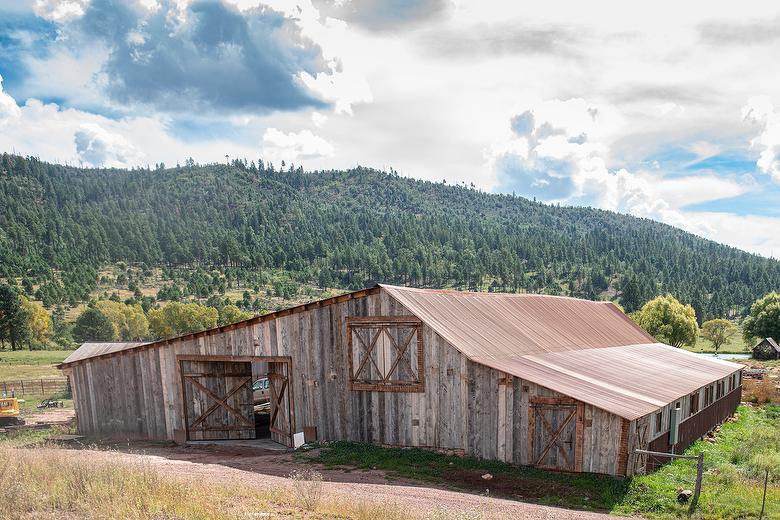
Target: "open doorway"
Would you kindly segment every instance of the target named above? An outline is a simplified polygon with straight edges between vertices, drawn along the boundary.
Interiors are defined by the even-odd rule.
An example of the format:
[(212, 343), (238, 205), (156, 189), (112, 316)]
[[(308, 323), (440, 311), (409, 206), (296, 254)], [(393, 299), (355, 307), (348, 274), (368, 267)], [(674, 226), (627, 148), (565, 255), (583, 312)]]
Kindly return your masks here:
[(289, 357), (178, 356), (182, 387), (184, 419), (188, 441), (269, 439), (285, 446), (293, 446), (294, 417), (290, 366), (291, 362)]

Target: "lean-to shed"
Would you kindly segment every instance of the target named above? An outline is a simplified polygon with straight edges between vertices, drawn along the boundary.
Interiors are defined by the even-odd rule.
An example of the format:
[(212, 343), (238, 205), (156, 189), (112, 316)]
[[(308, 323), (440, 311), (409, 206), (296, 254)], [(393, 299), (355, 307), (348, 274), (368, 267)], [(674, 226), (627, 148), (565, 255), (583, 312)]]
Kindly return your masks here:
[[(740, 365), (697, 355), (658, 343), (610, 303), (540, 295), (454, 292), (380, 285), (373, 288), (307, 304), (200, 333), (146, 344), (85, 344), (60, 365), (71, 377), (79, 431), (84, 435), (177, 440), (256, 438), (267, 430), (274, 441), (292, 446), (294, 433), (303, 432), (308, 440), (342, 440), (443, 449), (480, 457), (558, 470), (624, 475), (645, 471), (647, 460), (634, 449), (669, 450), (669, 409), (680, 408), (681, 421), (678, 451), (728, 417), (741, 399)], [(264, 423), (253, 410), (252, 382), (267, 377), (270, 388), (270, 412)]]

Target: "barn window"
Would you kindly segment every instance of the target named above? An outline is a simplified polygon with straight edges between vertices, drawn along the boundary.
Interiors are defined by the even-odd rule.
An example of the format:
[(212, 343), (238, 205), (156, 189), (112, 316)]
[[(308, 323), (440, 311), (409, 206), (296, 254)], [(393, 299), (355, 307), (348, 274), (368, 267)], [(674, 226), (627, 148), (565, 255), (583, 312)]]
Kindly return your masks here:
[(350, 366), (350, 383), (353, 390), (404, 392), (424, 392), (424, 378), (422, 326), (420, 321), (413, 317), (406, 317), (384, 316), (386, 317), (351, 317), (347, 319), (349, 360)]
[(659, 412), (656, 414), (655, 421), (655, 432), (657, 433), (661, 433), (663, 429), (663, 412)]
[(696, 392), (690, 396), (690, 415), (692, 415), (696, 414), (699, 410), (699, 393), (698, 391)]

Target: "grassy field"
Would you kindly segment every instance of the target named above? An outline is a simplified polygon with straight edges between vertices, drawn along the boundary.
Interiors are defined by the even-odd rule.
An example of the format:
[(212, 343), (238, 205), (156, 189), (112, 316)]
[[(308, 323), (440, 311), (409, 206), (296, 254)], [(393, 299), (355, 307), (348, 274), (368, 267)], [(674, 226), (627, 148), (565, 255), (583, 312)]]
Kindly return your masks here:
[[(754, 345), (748, 345), (742, 337), (742, 329), (738, 325), (738, 332), (734, 335), (719, 349), (719, 353), (749, 353)], [(695, 352), (714, 352), (714, 350), (711, 343), (700, 336), (699, 336), (694, 346), (686, 349)]]
[[(94, 452), (83, 455), (74, 450), (64, 450), (48, 443), (45, 438), (62, 430), (28, 432), (12, 439), (0, 439), (0, 479), (3, 483), (3, 496), (7, 498), (0, 501), (0, 518), (18, 519), (47, 518), (112, 519), (123, 518), (141, 520), (177, 519), (188, 520), (266, 518), (341, 519), (371, 520), (378, 519), (400, 520), (424, 518), (391, 503), (369, 503), (342, 496), (325, 495), (322, 490), (321, 475), (315, 472), (302, 472), (292, 477), (289, 485), (266, 490), (251, 488), (240, 483), (209, 483), (162, 474), (150, 465), (142, 462), (119, 462)], [(459, 518), (440, 514), (437, 519)]]
[[(695, 479), (695, 461), (679, 461), (666, 465), (654, 473), (622, 481), (607, 477), (591, 475), (569, 475), (515, 467), (502, 463), (443, 455), (416, 449), (389, 449), (368, 445), (348, 443), (333, 443), (322, 447), (315, 456), (298, 455), (303, 460), (310, 460), (334, 469), (378, 469), (386, 471), (391, 478), (407, 478), (447, 485), (459, 489), (482, 492), (528, 501), (577, 509), (603, 511), (626, 515), (640, 515), (653, 518), (682, 518), (687, 516), (687, 507), (676, 503), (678, 488), (692, 489)], [(739, 410), (737, 420), (724, 424), (718, 434), (716, 443), (698, 442), (688, 449), (689, 454), (705, 453), (705, 469), (704, 486), (696, 518), (707, 519), (736, 518), (758, 518), (763, 481), (755, 467), (755, 455), (780, 448), (780, 407), (751, 408), (742, 406)], [(765, 518), (780, 519), (780, 472), (769, 488)], [(489, 482), (480, 477), (489, 472), (493, 477)]]
[(24, 379), (35, 379), (51, 377), (61, 377), (62, 373), (54, 366), (62, 361), (73, 351), (53, 350), (30, 351), (26, 350), (14, 351), (0, 350), (0, 381)]

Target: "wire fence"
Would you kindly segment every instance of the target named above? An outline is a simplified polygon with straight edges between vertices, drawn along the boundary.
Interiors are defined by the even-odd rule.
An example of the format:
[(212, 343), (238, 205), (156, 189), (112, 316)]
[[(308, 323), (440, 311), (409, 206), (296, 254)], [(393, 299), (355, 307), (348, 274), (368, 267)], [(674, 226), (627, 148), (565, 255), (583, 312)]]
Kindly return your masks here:
[(68, 377), (59, 377), (57, 378), (49, 378), (17, 380), (4, 381), (0, 382), (0, 395), (20, 397), (29, 396), (43, 396), (66, 395), (70, 395), (70, 385)]

